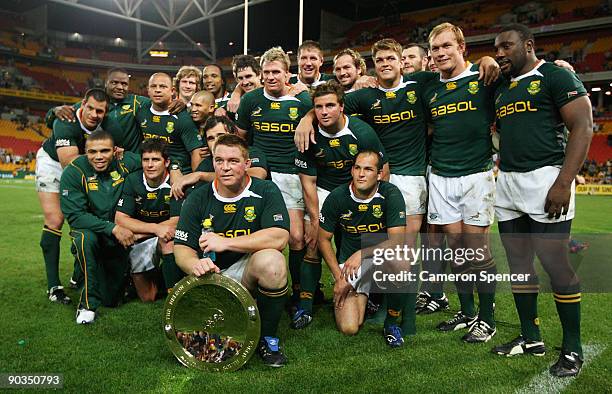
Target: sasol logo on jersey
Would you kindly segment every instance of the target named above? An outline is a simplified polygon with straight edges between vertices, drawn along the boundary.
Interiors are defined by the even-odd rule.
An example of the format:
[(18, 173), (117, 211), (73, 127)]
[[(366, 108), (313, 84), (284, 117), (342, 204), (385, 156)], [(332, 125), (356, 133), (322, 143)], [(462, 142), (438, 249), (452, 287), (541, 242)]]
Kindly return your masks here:
[(251, 234), (251, 230), (249, 229), (235, 229), (233, 230), (228, 230), (224, 232), (216, 233), (219, 235), (224, 236), (222, 237), (232, 238)]
[(70, 146), (70, 140), (66, 139), (57, 139), (55, 143), (55, 147), (61, 147)]
[(172, 138), (168, 136), (160, 136), (155, 134), (149, 133), (143, 133), (143, 137), (145, 140), (150, 139), (157, 138), (162, 140), (169, 144), (172, 144)]
[(286, 123), (266, 122), (261, 122), (255, 121), (257, 122), (253, 122), (253, 126), (260, 131), (283, 132), (294, 132), (294, 125)]
[(139, 209), (139, 214), (144, 217), (150, 217), (154, 218), (163, 217), (169, 216), (169, 210), (154, 211), (150, 211), (142, 209), (140, 211)]
[(416, 118), (416, 116), (413, 110), (409, 110), (398, 113), (396, 113), (381, 115), (377, 115), (373, 118), (375, 124), (386, 124), (399, 122), (408, 120)]
[(502, 118), (509, 115), (516, 113), (527, 112), (537, 112), (537, 108), (533, 108), (530, 101), (519, 101), (502, 106), (496, 110), (497, 118)]
[(186, 231), (180, 230), (176, 230), (175, 233), (175, 238), (182, 241), (187, 242), (188, 240), (188, 234)]
[(331, 168), (340, 169), (352, 167), (352, 166), (354, 162), (353, 160), (339, 160), (335, 161), (332, 161), (326, 162), (326, 166)]
[(348, 225), (341, 223), (341, 226), (349, 233), (357, 234), (360, 233), (375, 233), (379, 232), (385, 228), (384, 224), (380, 223), (364, 224), (356, 226)]
[(441, 116), (458, 112), (472, 111), (476, 111), (477, 109), (473, 104), (471, 100), (469, 101), (464, 101), (455, 103), (451, 103), (446, 105), (442, 105), (435, 108), (431, 108), (431, 113), (433, 117)]
[(224, 207), (224, 213), (228, 214), (232, 214), (236, 212), (237, 208), (236, 209), (236, 204), (225, 204)]
[(279, 102), (271, 102), (270, 105), (270, 109), (277, 110), (281, 108), (281, 106)]

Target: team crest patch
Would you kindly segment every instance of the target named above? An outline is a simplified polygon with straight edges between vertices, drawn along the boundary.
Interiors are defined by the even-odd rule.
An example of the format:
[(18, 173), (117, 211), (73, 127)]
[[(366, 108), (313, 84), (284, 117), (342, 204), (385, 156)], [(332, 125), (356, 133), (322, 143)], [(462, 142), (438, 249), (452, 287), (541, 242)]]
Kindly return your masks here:
[(255, 208), (254, 206), (248, 206), (246, 208), (245, 206), (245, 211), (244, 218), (249, 222), (251, 222), (256, 219)]
[(323, 148), (319, 148), (321, 149), (316, 153), (315, 152), (315, 157), (318, 158), (324, 158), (325, 156), (325, 154)]
[(261, 107), (257, 107), (254, 111), (251, 112), (251, 116), (261, 116), (262, 109)]
[(165, 195), (164, 198), (165, 203), (168, 203), (170, 201), (171, 195)]
[(509, 86), (509, 89), (513, 89), (514, 88), (518, 85), (518, 81), (512, 81)]
[(378, 219), (382, 217), (383, 213), (381, 206), (382, 205), (373, 205), (372, 208), (372, 215), (376, 218)]
[(472, 94), (476, 94), (479, 90), (479, 86), (478, 81), (470, 81), (469, 83), (468, 92)]
[(234, 204), (225, 204), (224, 207), (224, 213), (230, 213), (232, 214), (236, 212), (236, 205)]
[(370, 109), (372, 110), (377, 109), (381, 109), (381, 104), (380, 99), (377, 99), (372, 105)]
[(298, 108), (296, 107), (290, 107), (289, 110), (289, 118), (292, 120), (296, 120), (298, 117)]
[(92, 181), (87, 184), (89, 190), (92, 191), (98, 190), (98, 185), (97, 181)]
[(348, 212), (340, 215), (340, 219), (345, 220), (351, 220), (353, 214), (351, 210), (348, 210)]
[(336, 147), (340, 146), (340, 142), (338, 138), (329, 140), (329, 146), (332, 147)]
[(124, 106), (123, 104), (122, 109), (127, 111), (130, 110), (130, 105), (128, 104), (125, 105)]
[(437, 99), (437, 91), (432, 98), (430, 100), (430, 104), (435, 102)]
[(121, 175), (116, 171), (112, 171), (110, 174), (112, 180), (115, 181), (119, 180), (121, 177)]
[(146, 128), (147, 126), (147, 120), (145, 119), (141, 122), (140, 126), (143, 128)]
[(385, 92), (385, 97), (388, 99), (395, 99), (396, 97), (396, 93), (392, 91), (389, 91)]
[(411, 91), (407, 92), (407, 101), (411, 104), (415, 104), (417, 100), (416, 92), (414, 91)]
[(359, 212), (364, 212), (368, 210), (368, 204), (360, 204), (358, 207)]
[(152, 119), (152, 120), (154, 123), (158, 123), (162, 120), (161, 119), (159, 115), (154, 115)]
[(166, 126), (166, 130), (168, 133), (172, 133), (174, 130), (174, 122), (168, 122)]
[(527, 89), (528, 92), (532, 95), (533, 95), (537, 94), (540, 90), (540, 80), (535, 80), (537, 81), (531, 81)]
[(357, 144), (349, 144), (348, 147), (349, 153), (353, 156), (354, 156), (358, 153), (358, 149)]
[(153, 192), (149, 192), (148, 194), (147, 192), (147, 199), (149, 200), (153, 200), (157, 199), (157, 193)]
[(457, 88), (457, 86), (456, 82), (452, 81), (453, 82), (447, 82), (446, 85), (446, 90), (453, 90)]
[(280, 109), (281, 106), (279, 102), (271, 102), (270, 105), (270, 109), (272, 109), (276, 110)]

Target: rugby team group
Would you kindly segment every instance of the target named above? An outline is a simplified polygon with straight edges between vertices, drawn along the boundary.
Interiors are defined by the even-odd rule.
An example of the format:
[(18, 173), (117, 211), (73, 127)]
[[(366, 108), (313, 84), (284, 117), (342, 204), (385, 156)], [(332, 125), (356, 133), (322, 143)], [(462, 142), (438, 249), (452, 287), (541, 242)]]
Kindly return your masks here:
[[(521, 331), (513, 341), (493, 347), (492, 352), (504, 356), (523, 354), (542, 356), (547, 352), (539, 329), (537, 302), (539, 286), (533, 259), (537, 255), (550, 278), (563, 335), (559, 359), (549, 370), (554, 377), (576, 376), (584, 363), (580, 334), (580, 282), (568, 261), (567, 242), (575, 210), (574, 179), (587, 154), (592, 134), (591, 106), (586, 90), (569, 65), (548, 63), (536, 57), (534, 36), (526, 26), (515, 24), (502, 28), (495, 38), (495, 57), (484, 56), (475, 65), (466, 60), (466, 42), (460, 27), (444, 22), (431, 30), (427, 45), (409, 44), (403, 48), (393, 39), (379, 39), (370, 50), (376, 76), (367, 76), (365, 60), (353, 49), (343, 49), (333, 59), (333, 76), (319, 72), (324, 60), (319, 43), (304, 40), (297, 52), (298, 74), (290, 74), (290, 56), (279, 47), (272, 47), (259, 58), (240, 54), (231, 61), (236, 87), (230, 92), (220, 66), (211, 63), (202, 69), (183, 65), (175, 76), (155, 72), (148, 81), (148, 98), (129, 93), (129, 72), (118, 67), (108, 71), (104, 89), (89, 89), (80, 103), (50, 108), (45, 122), (54, 131), (37, 153), (36, 184), (45, 222), (40, 243), (46, 267), (49, 301), (70, 304), (59, 277), (60, 243), (64, 219), (68, 221), (75, 268), (69, 285), (81, 291), (76, 317), (77, 324), (93, 323), (99, 306), (116, 306), (124, 299), (127, 282), (143, 302), (168, 294), (182, 277), (217, 272), (241, 282), (256, 299), (261, 319), (261, 337), (257, 351), (266, 365), (278, 367), (287, 363), (276, 333), (282, 313), (289, 310), (292, 329), (306, 329), (316, 317), (312, 304), (324, 299), (320, 286), (323, 259), (333, 277), (333, 303), (337, 329), (345, 335), (356, 335), (368, 314), (386, 304), (383, 338), (390, 347), (404, 346), (404, 337), (416, 334), (415, 315), (449, 309), (442, 282), (423, 282), (420, 290), (413, 288), (377, 295), (362, 263), (372, 257), (373, 247), (361, 244), (368, 234), (386, 234), (377, 248), (403, 244), (416, 247), (418, 238), (430, 248), (485, 249), (461, 264), (450, 260), (448, 269), (454, 274), (498, 272), (488, 247), (490, 227), (496, 217), (510, 272), (526, 280), (511, 285)], [(455, 275), (460, 312), (437, 326), (440, 331), (466, 330), (462, 340), (469, 344), (487, 342), (495, 335), (495, 282), (474, 281)], [(411, 267), (439, 273), (446, 269), (444, 260), (426, 258), (412, 263)], [(493, 151), (497, 151), (499, 172), (493, 174)], [(282, 252), (288, 246), (288, 263)]]

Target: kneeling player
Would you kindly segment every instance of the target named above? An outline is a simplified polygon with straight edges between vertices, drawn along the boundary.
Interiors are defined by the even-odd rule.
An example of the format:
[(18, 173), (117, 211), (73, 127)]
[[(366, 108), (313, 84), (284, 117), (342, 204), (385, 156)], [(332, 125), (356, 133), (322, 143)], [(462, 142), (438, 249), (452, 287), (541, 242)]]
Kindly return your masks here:
[(127, 177), (122, 196), (117, 205), (117, 211), (115, 215), (115, 222), (133, 232), (137, 239), (145, 239), (132, 247), (130, 254), (131, 274), (138, 295), (142, 301), (154, 301), (157, 293), (156, 276), (156, 265), (159, 261), (158, 249), (162, 251), (162, 271), (166, 289), (170, 289), (183, 277), (183, 273), (176, 265), (173, 253), (173, 239), (176, 225), (180, 211), (180, 202), (171, 198), (170, 191), (168, 166), (170, 162), (165, 143), (158, 139), (151, 139), (143, 142), (141, 147), (142, 155), (142, 169), (131, 174)]
[[(199, 276), (212, 272), (220, 272), (240, 282), (255, 295), (261, 318), (261, 338), (258, 348), (259, 354), (267, 366), (280, 367), (286, 363), (286, 358), (280, 349), (276, 332), (287, 294), (287, 271), (284, 257), (281, 252), (287, 244), (289, 237), (289, 222), (287, 210), (278, 187), (271, 182), (250, 177), (247, 173), (250, 163), (247, 144), (242, 138), (230, 134), (221, 136), (215, 144), (213, 152), (216, 177), (213, 181), (194, 190), (185, 201), (176, 230), (174, 250), (178, 266), (187, 273)], [(215, 231), (200, 235), (205, 227), (209, 226)]]
[[(351, 173), (353, 182), (336, 187), (326, 199), (321, 210), (319, 228), (319, 249), (335, 280), (334, 293), (335, 316), (338, 329), (346, 335), (355, 335), (363, 322), (370, 285), (369, 281), (365, 280), (361, 268), (362, 261), (372, 256), (371, 248), (361, 249), (363, 235), (369, 233), (387, 233), (392, 243), (397, 244), (403, 242), (405, 234), (405, 202), (399, 189), (390, 183), (381, 181), (382, 159), (377, 151), (363, 150), (357, 155)], [(384, 337), (390, 347), (399, 347), (404, 343), (402, 330), (398, 324), (398, 320), (405, 302), (405, 294), (389, 293), (387, 299), (388, 310), (384, 325)], [(342, 239), (338, 260), (332, 248), (331, 239), (337, 227), (341, 230)], [(401, 324), (414, 334), (414, 314), (411, 321), (406, 321)]]

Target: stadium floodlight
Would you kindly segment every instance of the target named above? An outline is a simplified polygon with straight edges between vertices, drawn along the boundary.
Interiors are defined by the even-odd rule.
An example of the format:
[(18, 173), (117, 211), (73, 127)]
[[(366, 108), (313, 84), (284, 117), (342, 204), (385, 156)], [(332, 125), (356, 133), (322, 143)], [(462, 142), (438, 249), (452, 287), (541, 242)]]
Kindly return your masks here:
[(602, 90), (601, 87), (594, 87), (590, 90), (593, 92), (598, 92)]
[(606, 91), (605, 94), (609, 96), (612, 94), (612, 92), (610, 91)]
[(169, 51), (161, 50), (151, 50), (150, 49), (149, 54), (152, 57), (156, 57), (167, 58), (169, 53), (167, 52)]

